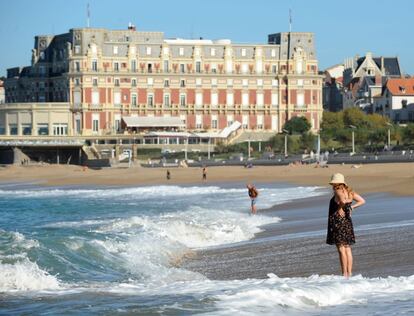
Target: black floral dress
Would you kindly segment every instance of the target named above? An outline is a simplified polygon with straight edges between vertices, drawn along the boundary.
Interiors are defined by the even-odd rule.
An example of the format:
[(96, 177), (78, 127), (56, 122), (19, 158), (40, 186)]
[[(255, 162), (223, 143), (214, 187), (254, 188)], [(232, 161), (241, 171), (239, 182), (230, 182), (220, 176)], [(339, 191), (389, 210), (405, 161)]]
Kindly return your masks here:
[(345, 212), (346, 215), (344, 216), (339, 215), (339, 206), (336, 202), (334, 197), (330, 200), (329, 209), (328, 225), (327, 234), (327, 238), (326, 243), (332, 245), (350, 245), (355, 244), (355, 238), (352, 220), (349, 212)]

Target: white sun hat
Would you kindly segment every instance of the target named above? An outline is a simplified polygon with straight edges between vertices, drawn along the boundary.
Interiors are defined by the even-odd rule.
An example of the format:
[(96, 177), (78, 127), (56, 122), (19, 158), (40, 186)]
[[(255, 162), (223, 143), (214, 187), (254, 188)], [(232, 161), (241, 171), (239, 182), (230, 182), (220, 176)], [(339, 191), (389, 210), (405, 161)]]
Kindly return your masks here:
[(343, 174), (339, 173), (336, 173), (332, 175), (329, 184), (345, 184), (346, 186), (345, 178)]

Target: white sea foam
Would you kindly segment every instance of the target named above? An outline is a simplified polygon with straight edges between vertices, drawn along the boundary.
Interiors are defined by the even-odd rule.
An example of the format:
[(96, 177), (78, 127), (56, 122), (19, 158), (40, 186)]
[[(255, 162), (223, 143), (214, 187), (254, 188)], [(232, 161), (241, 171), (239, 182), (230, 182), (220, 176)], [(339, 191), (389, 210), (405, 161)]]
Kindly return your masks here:
[(36, 291), (48, 289), (59, 289), (60, 287), (59, 282), (56, 277), (41, 269), (36, 263), (32, 262), (25, 258), (24, 260), (11, 264), (0, 264), (0, 292), (29, 291)]

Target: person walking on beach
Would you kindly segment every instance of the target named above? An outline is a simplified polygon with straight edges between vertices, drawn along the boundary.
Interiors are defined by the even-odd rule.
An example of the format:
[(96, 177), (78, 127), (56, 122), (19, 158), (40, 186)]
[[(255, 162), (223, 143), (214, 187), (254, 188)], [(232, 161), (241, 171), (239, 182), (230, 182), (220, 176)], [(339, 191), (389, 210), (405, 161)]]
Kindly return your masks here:
[(205, 181), (207, 180), (207, 168), (205, 167), (203, 167), (202, 172), (202, 180)]
[(169, 180), (171, 179), (171, 174), (169, 170), (167, 169), (166, 177), (168, 181)]
[[(340, 172), (332, 175), (331, 179), (329, 183), (333, 189), (334, 195), (330, 200), (326, 243), (330, 245), (336, 245), (339, 256), (340, 263), (343, 276), (348, 277), (352, 276), (353, 259), (351, 247), (355, 242), (355, 238), (352, 220), (351, 216), (354, 209), (365, 204), (365, 200), (358, 194), (354, 191), (346, 184), (344, 176)], [(355, 200), (356, 203), (352, 204)]]
[(259, 194), (259, 193), (255, 186), (251, 184), (247, 184), (248, 194), (251, 200), (251, 212), (252, 214), (256, 214), (257, 212), (256, 205), (256, 201)]

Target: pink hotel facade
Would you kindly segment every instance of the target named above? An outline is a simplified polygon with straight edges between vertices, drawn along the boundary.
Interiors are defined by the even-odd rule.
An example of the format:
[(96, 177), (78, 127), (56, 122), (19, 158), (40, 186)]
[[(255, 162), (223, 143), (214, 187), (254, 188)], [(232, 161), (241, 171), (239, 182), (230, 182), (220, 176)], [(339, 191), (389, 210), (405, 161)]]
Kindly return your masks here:
[(179, 119), (187, 131), (219, 131), (237, 120), (245, 130), (281, 132), (286, 121), (296, 116), (305, 116), (311, 124), (313, 132), (319, 130), (322, 113), (322, 78), (318, 73), (318, 62), (316, 56), (313, 33), (279, 33), (268, 35), (268, 44), (236, 44), (229, 40), (183, 39), (165, 39), (162, 32), (137, 32), (134, 26), (129, 26), (127, 30), (114, 30), (87, 28), (71, 30), (67, 33), (54, 36), (36, 36), (31, 66), (22, 68), (10, 68), (5, 82), (6, 104), (0, 108), (0, 133), (4, 135), (49, 135), (65, 136), (112, 135), (131, 131), (122, 118), (131, 117), (167, 117)]

